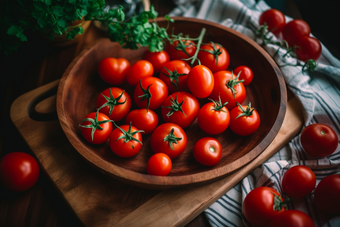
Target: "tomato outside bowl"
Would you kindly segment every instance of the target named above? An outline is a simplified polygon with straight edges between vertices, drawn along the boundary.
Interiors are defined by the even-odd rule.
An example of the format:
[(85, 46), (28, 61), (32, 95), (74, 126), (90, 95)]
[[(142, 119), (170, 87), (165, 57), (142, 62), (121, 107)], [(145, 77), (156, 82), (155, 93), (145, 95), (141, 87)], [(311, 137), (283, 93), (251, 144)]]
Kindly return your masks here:
[[(146, 48), (141, 48), (137, 50), (123, 49), (120, 45), (105, 38), (97, 41), (93, 46), (79, 54), (67, 68), (60, 81), (57, 94), (57, 113), (63, 131), (77, 152), (93, 167), (110, 177), (135, 186), (152, 189), (166, 189), (178, 187), (188, 187), (206, 184), (220, 179), (245, 166), (262, 153), (273, 140), (278, 133), (283, 121), (286, 111), (287, 98), (285, 81), (279, 68), (267, 52), (255, 42), (241, 33), (219, 24), (194, 18), (174, 17), (174, 21), (168, 30), (171, 34), (173, 27), (175, 34), (183, 33), (193, 37), (198, 37), (202, 28), (206, 28), (204, 43), (212, 41), (223, 45), (230, 54), (230, 64), (228, 70), (232, 70), (241, 65), (246, 65), (253, 70), (254, 76), (252, 83), (246, 86), (247, 97), (243, 104), (251, 103), (252, 107), (256, 108), (260, 115), (261, 121), (260, 127), (254, 134), (247, 136), (239, 136), (233, 133), (229, 128), (224, 132), (213, 137), (219, 140), (223, 148), (223, 152), (220, 162), (212, 167), (203, 166), (196, 161), (192, 153), (195, 142), (204, 137), (211, 136), (201, 130), (196, 119), (192, 125), (185, 129), (188, 139), (187, 147), (182, 154), (174, 160), (171, 172), (166, 176), (156, 176), (148, 175), (146, 170), (148, 159), (154, 154), (151, 148), (150, 141), (151, 135), (143, 135), (143, 146), (138, 154), (129, 158), (121, 158), (114, 154), (110, 149), (108, 142), (100, 145), (94, 145), (87, 142), (82, 136), (78, 126), (82, 119), (89, 113), (95, 111), (96, 100), (99, 94), (110, 85), (101, 80), (97, 70), (100, 61), (106, 57), (125, 58), (129, 60), (131, 65), (142, 58)], [(132, 98), (134, 89), (126, 83), (118, 86), (124, 89)], [(161, 27), (167, 27), (167, 20), (158, 17), (157, 22)], [(199, 99), (201, 108), (208, 100), (206, 99)], [(119, 125), (126, 124), (123, 120), (115, 123)], [(131, 110), (138, 107), (132, 105)], [(163, 123), (161, 116), (159, 124)]]

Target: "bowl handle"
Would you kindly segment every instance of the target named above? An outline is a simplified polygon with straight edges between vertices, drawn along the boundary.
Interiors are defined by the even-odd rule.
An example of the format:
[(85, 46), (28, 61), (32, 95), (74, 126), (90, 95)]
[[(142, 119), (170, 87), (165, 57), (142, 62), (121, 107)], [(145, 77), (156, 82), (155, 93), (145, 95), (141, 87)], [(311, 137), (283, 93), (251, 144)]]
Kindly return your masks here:
[(44, 91), (43, 91), (33, 98), (31, 100), (27, 107), (27, 112), (29, 117), (34, 120), (37, 121), (51, 121), (58, 120), (58, 118), (56, 110), (56, 96), (58, 88), (59, 83), (56, 84), (56, 85)]

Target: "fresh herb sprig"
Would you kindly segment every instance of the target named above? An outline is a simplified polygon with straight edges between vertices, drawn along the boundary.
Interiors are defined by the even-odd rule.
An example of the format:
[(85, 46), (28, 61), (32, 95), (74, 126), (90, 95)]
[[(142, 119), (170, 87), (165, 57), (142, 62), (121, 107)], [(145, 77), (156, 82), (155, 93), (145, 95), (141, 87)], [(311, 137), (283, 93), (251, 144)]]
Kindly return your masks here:
[[(153, 4), (148, 11), (144, 11), (137, 15), (131, 18), (127, 21), (118, 22), (112, 21), (108, 23), (108, 31), (109, 37), (111, 41), (119, 42), (123, 48), (134, 49), (139, 49), (137, 48), (148, 46), (151, 52), (157, 52), (162, 51), (165, 47), (165, 40), (169, 40), (167, 29), (163, 27), (159, 27), (155, 20), (158, 14), (155, 10)], [(165, 16), (169, 23), (175, 21), (167, 16)]]
[(73, 22), (81, 20), (94, 20), (95, 18), (108, 17), (111, 19), (115, 18), (117, 21), (121, 21), (124, 17), (124, 13), (120, 12), (121, 9), (114, 9), (104, 15), (105, 0), (35, 0), (31, 1), (17, 0), (7, 0), (0, 9), (0, 48), (5, 54), (9, 54), (14, 51), (15, 51), (27, 41), (28, 41), (27, 34), (30, 33), (34, 33), (38, 31), (47, 35), (48, 39), (54, 40), (54, 34), (61, 35), (66, 35), (66, 38), (71, 40), (74, 39), (77, 34), (83, 34), (83, 27), (73, 25)]
[[(111, 41), (120, 43), (123, 48), (134, 49), (147, 46), (151, 52), (158, 52), (164, 50), (167, 41), (171, 43), (175, 40), (182, 40), (181, 34), (169, 37), (167, 31), (169, 24), (175, 21), (166, 15), (165, 17), (168, 22), (168, 27), (160, 27), (155, 20), (158, 14), (152, 4), (149, 11), (144, 11), (132, 17), (128, 20), (125, 20), (124, 8), (120, 6), (114, 9), (112, 8), (104, 12), (105, 0), (33, 0), (33, 2), (21, 0), (6, 0), (5, 7), (0, 7), (0, 23), (1, 27), (0, 34), (0, 48), (7, 54), (17, 50), (24, 42), (28, 41), (27, 35), (28, 31), (45, 33), (52, 41), (56, 35), (66, 35), (66, 38), (72, 40), (76, 35), (84, 33), (81, 25), (82, 21), (91, 20), (97, 20), (108, 27), (108, 35)], [(187, 58), (193, 66), (196, 61), (200, 64), (197, 55), (206, 29), (202, 29), (200, 36), (194, 39), (197, 43), (198, 48), (194, 56)], [(76, 21), (80, 21), (81, 23), (78, 25), (72, 25)]]

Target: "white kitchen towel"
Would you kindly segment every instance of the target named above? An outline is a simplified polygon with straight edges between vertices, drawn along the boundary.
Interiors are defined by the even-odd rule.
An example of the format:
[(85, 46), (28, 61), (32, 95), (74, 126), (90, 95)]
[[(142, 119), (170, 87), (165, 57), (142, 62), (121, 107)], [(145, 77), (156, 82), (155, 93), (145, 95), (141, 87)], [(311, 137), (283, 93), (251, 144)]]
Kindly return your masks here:
[[(340, 174), (340, 147), (330, 156), (316, 160), (307, 154), (300, 145), (300, 133), (272, 157), (256, 169), (238, 184), (204, 211), (212, 226), (250, 226), (242, 213), (242, 203), (245, 197), (252, 189), (262, 186), (272, 187), (282, 194), (281, 180), (285, 172), (294, 165), (305, 165), (312, 169), (317, 179), (317, 184), (326, 176), (333, 174)], [(340, 61), (331, 54), (326, 47), (322, 45), (322, 55), (317, 61), (317, 66), (312, 74), (302, 72), (302, 66), (287, 66), (281, 67), (287, 86), (301, 102), (304, 108), (304, 127), (314, 123), (323, 123), (332, 127), (340, 139)], [(261, 40), (256, 38), (255, 31), (259, 26), (258, 21), (261, 13), (270, 8), (266, 1), (243, 0), (173, 0), (178, 6), (170, 12), (169, 16), (179, 16), (200, 18), (222, 24), (246, 35), (261, 44)], [(340, 214), (332, 217), (327, 217), (317, 212), (313, 202), (313, 192), (308, 196), (301, 199), (295, 199), (289, 203), (288, 208), (303, 211), (311, 217), (317, 227), (326, 226), (340, 226)], [(274, 57), (279, 66), (287, 63), (296, 64), (296, 59), (292, 57), (284, 57), (285, 51), (280, 49), (278, 54)], [(271, 56), (277, 51), (278, 47), (270, 44), (264, 47)], [(293, 19), (286, 16), (287, 22)], [(275, 35), (272, 40), (276, 40)]]

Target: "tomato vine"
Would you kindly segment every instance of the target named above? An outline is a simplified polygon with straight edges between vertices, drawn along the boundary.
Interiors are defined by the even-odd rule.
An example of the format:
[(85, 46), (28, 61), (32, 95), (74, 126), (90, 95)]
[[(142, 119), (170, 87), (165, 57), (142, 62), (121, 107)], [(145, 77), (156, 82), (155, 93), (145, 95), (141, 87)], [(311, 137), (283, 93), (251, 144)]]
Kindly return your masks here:
[[(276, 51), (273, 56), (274, 61), (275, 61), (275, 57), (282, 48), (286, 50), (286, 52), (283, 56), (283, 58), (290, 57), (295, 57), (297, 54), (295, 50), (299, 47), (295, 46), (290, 47), (287, 41), (286, 40), (278, 41), (273, 41), (273, 36), (269, 36), (270, 30), (269, 32), (268, 27), (265, 22), (263, 25), (259, 26), (259, 27), (255, 32), (256, 38), (260, 38), (262, 42), (261, 45), (264, 46), (270, 44), (274, 45), (279, 47)], [(303, 64), (297, 59), (295, 60), (297, 60), (295, 64), (285, 63), (287, 64), (280, 65), (276, 62), (279, 67), (292, 66), (302, 66), (302, 72), (307, 72), (310, 74), (313, 72), (317, 65), (315, 61), (313, 59), (309, 59)]]

